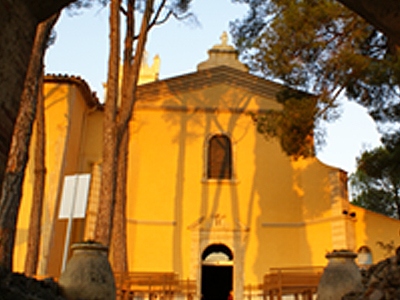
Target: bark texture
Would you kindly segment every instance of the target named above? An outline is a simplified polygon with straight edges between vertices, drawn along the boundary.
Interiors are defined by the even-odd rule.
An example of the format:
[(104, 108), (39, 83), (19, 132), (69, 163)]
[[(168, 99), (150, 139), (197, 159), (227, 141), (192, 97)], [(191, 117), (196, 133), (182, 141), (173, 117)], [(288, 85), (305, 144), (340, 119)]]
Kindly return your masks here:
[(136, 100), (136, 91), (140, 68), (149, 30), (150, 19), (153, 12), (154, 0), (147, 0), (146, 7), (141, 24), (139, 38), (136, 48), (135, 54), (133, 57), (134, 12), (132, 3), (128, 4), (127, 31), (125, 39), (123, 72), (121, 98), (121, 108), (118, 114), (117, 120), (116, 135), (118, 156), (117, 169), (117, 189), (112, 231), (113, 233), (113, 257), (114, 271), (119, 271), (123, 272), (128, 270), (127, 261), (126, 228), (126, 191), (129, 137), (129, 122), (132, 118), (134, 107)]
[[(147, 0), (145, 9), (140, 27), (140, 31), (134, 53), (133, 50), (133, 31), (134, 21), (133, 17), (127, 17), (127, 36), (125, 40), (124, 59), (124, 73), (122, 81), (121, 102), (121, 106), (116, 116), (116, 99), (118, 99), (118, 77), (119, 61), (114, 55), (117, 48), (119, 54), (119, 43), (114, 45), (113, 38), (117, 36), (119, 41), (119, 19), (118, 12), (120, 1), (112, 1), (110, 20), (110, 37), (111, 43), (107, 91), (107, 95), (105, 107), (105, 122), (104, 122), (102, 179), (99, 212), (96, 227), (95, 240), (100, 243), (109, 246), (113, 227), (113, 218), (115, 207), (115, 196), (116, 186), (122, 183), (116, 181), (117, 175), (117, 165), (122, 163), (117, 161), (123, 138), (127, 131), (128, 125), (133, 113), (137, 83), (144, 49), (146, 44), (150, 21), (153, 12), (154, 0)], [(125, 215), (115, 216), (122, 219), (125, 224)], [(114, 245), (118, 249), (124, 245)], [(132, 2), (129, 10), (133, 11), (133, 7)], [(112, 6), (118, 4), (118, 8)], [(127, 145), (123, 151), (127, 150)]]
[[(117, 165), (116, 200), (115, 205), (115, 209), (113, 217), (112, 237), (112, 259), (114, 272), (124, 272), (128, 271), (127, 252), (126, 229), (126, 188), (128, 155), (129, 135), (128, 129), (123, 135), (119, 149), (119, 153)], [(131, 64), (133, 57), (134, 16), (134, 5), (133, 1), (128, 1), (127, 5), (126, 24), (126, 32), (124, 42), (123, 65), (122, 84), (121, 89), (123, 93), (126, 89), (132, 65)]]
[(122, 139), (119, 151), (117, 181), (115, 208), (113, 217), (112, 240), (111, 248), (114, 250), (112, 252), (113, 272), (127, 272), (128, 270), (127, 256), (126, 215), (126, 194), (127, 172), (128, 160), (129, 130), (127, 129)]
[(12, 271), (12, 255), (14, 244), (17, 218), (22, 194), (22, 185), (29, 154), (29, 147), (32, 130), (32, 127), (36, 112), (36, 103), (38, 91), (39, 80), (43, 67), (43, 58), (49, 34), (58, 17), (58, 13), (48, 21), (41, 24), (38, 28), (25, 82), (21, 99), (21, 104), (15, 125), (6, 170), (4, 176), (0, 201), (0, 235), (1, 239), (0, 246), (0, 265)]
[(398, 45), (396, 46), (400, 46), (400, 1), (396, 0), (382, 0), (378, 1), (374, 0), (337, 0), (364, 18), (370, 23), (383, 32), (393, 41), (391, 42)]
[(115, 127), (116, 113), (116, 108), (118, 96), (119, 82), (119, 59), (120, 45), (119, 41), (120, 37), (120, 18), (119, 14), (120, 0), (112, 0), (110, 3), (110, 51), (108, 71), (107, 90), (103, 127), (103, 154), (102, 173), (100, 199), (99, 210), (95, 231), (95, 240), (104, 245), (109, 246), (111, 237), (112, 220), (114, 209), (115, 199), (116, 177), (117, 147)]
[(0, 124), (0, 186), (3, 180), (3, 175), (6, 167), (7, 157), (10, 147), (14, 124), (17, 116), (25, 77), (27, 70), (37, 25), (75, 0), (0, 0), (0, 103), (0, 118), (2, 121)]
[(43, 75), (40, 80), (36, 116), (36, 136), (34, 166), (34, 187), (32, 201), (32, 205), (30, 217), (30, 222), (29, 226), (27, 251), (25, 263), (25, 274), (29, 276), (37, 274), (37, 269), (39, 257), (41, 230), (41, 224), (44, 192), (46, 171), (45, 164), (45, 118), (44, 111), (43, 86)]

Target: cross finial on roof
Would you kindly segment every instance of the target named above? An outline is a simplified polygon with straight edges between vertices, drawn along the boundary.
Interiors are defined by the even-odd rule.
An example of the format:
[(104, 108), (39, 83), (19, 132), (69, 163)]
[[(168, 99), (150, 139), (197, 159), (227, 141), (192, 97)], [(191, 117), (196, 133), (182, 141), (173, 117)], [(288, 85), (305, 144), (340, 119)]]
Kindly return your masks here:
[(198, 70), (201, 70), (223, 65), (238, 69), (246, 72), (248, 71), (247, 67), (240, 62), (237, 57), (238, 54), (236, 49), (232, 45), (228, 45), (228, 33), (224, 30), (220, 38), (221, 43), (213, 46), (208, 52), (209, 56), (209, 59), (199, 64), (197, 67)]
[(221, 40), (221, 45), (226, 46), (228, 42), (228, 36), (226, 31), (224, 31), (221, 36), (220, 38)]

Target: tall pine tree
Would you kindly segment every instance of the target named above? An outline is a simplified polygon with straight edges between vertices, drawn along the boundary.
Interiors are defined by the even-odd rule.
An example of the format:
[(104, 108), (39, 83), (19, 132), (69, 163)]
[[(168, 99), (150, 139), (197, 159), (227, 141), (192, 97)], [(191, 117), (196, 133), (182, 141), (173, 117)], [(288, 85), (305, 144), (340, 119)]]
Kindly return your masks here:
[[(134, 106), (136, 102), (136, 91), (142, 59), (150, 29), (154, 26), (164, 23), (172, 16), (179, 18), (191, 15), (187, 13), (191, 0), (161, 1), (156, 4), (154, 0), (139, 1), (127, 0), (123, 3), (119, 0), (111, 0), (110, 31), (110, 52), (105, 111), (103, 138), (103, 155), (100, 203), (95, 232), (95, 240), (110, 247), (112, 241), (113, 248), (119, 250), (114, 252), (114, 271), (127, 271), (125, 226), (126, 222), (125, 206), (126, 202), (126, 173), (129, 140), (128, 127), (133, 114)], [(120, 16), (121, 11), (125, 15), (126, 33), (124, 44), (123, 69), (121, 81), (121, 90), (119, 90)], [(121, 106), (117, 109), (117, 100), (120, 96)], [(137, 22), (138, 12), (141, 17), (141, 22)], [(135, 31), (135, 24), (140, 24), (139, 29)]]

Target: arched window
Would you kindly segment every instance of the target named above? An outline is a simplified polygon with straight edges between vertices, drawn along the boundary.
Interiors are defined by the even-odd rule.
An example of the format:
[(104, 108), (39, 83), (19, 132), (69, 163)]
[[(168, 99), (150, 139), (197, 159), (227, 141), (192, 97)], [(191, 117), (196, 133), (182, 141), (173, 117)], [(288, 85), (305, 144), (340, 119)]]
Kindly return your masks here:
[(223, 134), (219, 134), (211, 137), (208, 144), (208, 151), (207, 174), (207, 178), (220, 180), (225, 179), (232, 179), (232, 150), (231, 141), (229, 137)]
[(361, 246), (357, 252), (358, 258), (357, 256), (358, 265), (363, 269), (367, 269), (372, 263), (372, 254), (370, 248), (366, 246)]

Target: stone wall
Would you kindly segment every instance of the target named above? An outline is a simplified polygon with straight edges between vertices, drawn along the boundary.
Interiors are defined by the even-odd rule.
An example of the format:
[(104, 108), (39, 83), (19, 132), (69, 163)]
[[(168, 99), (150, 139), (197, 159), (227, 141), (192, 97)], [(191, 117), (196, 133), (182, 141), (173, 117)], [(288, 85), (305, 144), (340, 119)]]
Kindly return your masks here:
[(364, 288), (363, 292), (352, 292), (344, 296), (341, 300), (396, 300), (400, 299), (400, 246), (396, 251), (396, 255), (380, 262), (370, 267), (368, 270), (362, 271)]

